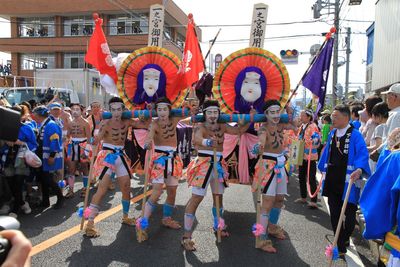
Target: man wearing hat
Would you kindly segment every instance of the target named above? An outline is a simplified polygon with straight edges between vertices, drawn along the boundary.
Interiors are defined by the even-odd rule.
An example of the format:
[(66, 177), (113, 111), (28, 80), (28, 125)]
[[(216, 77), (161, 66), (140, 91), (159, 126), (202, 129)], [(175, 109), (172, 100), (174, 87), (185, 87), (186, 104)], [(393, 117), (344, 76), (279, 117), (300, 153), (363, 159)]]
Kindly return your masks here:
[(387, 129), (383, 137), (383, 141), (386, 141), (387, 138), (393, 130), (400, 127), (400, 83), (396, 83), (391, 86), (388, 91), (381, 93), (383, 94), (387, 94), (387, 102), (388, 106), (391, 111), (389, 113), (389, 117), (386, 123), (387, 127)]
[[(386, 129), (383, 134), (382, 139), (382, 145), (375, 150), (371, 152), (370, 156), (373, 158), (380, 154), (379, 158), (380, 157), (386, 157), (387, 154), (384, 149), (386, 145), (387, 139), (393, 130), (400, 127), (400, 83), (396, 83), (391, 86), (388, 91), (381, 93), (388, 96), (386, 101), (390, 110), (388, 119), (386, 122)], [(380, 162), (383, 158), (379, 160)]]
[(61, 138), (62, 134), (60, 126), (50, 118), (48, 109), (44, 106), (38, 106), (33, 111), (33, 116), (39, 127), (39, 132), (37, 138), (38, 146), (36, 153), (43, 161), (42, 167), (38, 171), (37, 176), (41, 183), (42, 187), (42, 205), (45, 209), (50, 206), (49, 195), (49, 188), (50, 186), (57, 196), (57, 201), (53, 208), (58, 209), (63, 206), (64, 200), (61, 190), (53, 178), (54, 173), (62, 168), (62, 142)]

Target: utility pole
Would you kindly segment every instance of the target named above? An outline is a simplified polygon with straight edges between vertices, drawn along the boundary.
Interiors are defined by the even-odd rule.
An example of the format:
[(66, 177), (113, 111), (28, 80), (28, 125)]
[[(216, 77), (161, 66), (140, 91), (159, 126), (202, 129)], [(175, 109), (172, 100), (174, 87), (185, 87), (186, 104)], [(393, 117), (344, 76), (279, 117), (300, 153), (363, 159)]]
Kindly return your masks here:
[(346, 71), (345, 88), (345, 99), (348, 99), (349, 83), (349, 73), (350, 55), (351, 51), (350, 46), (350, 42), (351, 28), (349, 27), (347, 28), (346, 43)]
[(338, 54), (339, 40), (338, 36), (339, 32), (339, 22), (340, 0), (335, 0), (334, 23), (336, 30), (334, 38), (334, 42), (333, 61), (333, 74), (332, 79), (333, 77), (332, 91), (333, 101), (333, 105), (334, 107), (337, 103), (337, 97), (335, 93), (335, 90), (338, 79)]

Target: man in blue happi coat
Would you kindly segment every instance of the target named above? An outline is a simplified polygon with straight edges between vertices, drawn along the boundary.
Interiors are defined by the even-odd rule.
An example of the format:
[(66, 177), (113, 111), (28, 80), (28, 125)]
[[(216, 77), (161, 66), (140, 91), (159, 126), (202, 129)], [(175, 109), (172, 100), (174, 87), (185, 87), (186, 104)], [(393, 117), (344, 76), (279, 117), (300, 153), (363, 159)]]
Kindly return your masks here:
[(365, 230), (363, 234), (366, 239), (385, 239), (385, 248), (390, 249), (390, 256), (388, 260), (387, 266), (394, 267), (400, 267), (400, 246), (399, 229), (398, 225), (400, 221), (399, 201), (400, 199), (400, 128), (396, 128), (392, 133), (387, 140), (389, 153), (382, 161), (382, 163), (377, 167), (376, 171), (370, 178), (366, 184), (360, 200), (360, 206), (365, 219)]
[(33, 110), (34, 120), (38, 123), (39, 129), (37, 139), (38, 146), (36, 153), (42, 160), (42, 166), (38, 171), (37, 176), (42, 186), (42, 205), (45, 209), (50, 206), (49, 195), (49, 188), (51, 187), (53, 191), (57, 196), (57, 201), (53, 208), (58, 209), (62, 207), (64, 202), (64, 198), (61, 190), (53, 178), (56, 172), (62, 168), (62, 162), (63, 158), (62, 151), (62, 133), (61, 129), (57, 123), (49, 117), (49, 110), (44, 106), (38, 106)]
[(325, 177), (322, 195), (328, 197), (328, 203), (330, 211), (331, 223), (334, 232), (336, 232), (343, 202), (350, 179), (355, 181), (350, 193), (349, 201), (346, 208), (345, 215), (345, 219), (342, 226), (337, 244), (340, 257), (344, 259), (344, 255), (347, 251), (345, 247), (349, 245), (349, 239), (355, 227), (357, 206), (360, 195), (361, 180), (359, 180), (362, 176), (367, 177), (371, 174), (368, 163), (368, 151), (364, 140), (360, 132), (356, 130), (349, 124), (350, 118), (350, 110), (348, 106), (344, 105), (337, 105), (332, 114), (332, 122), (334, 128), (328, 136), (327, 143), (318, 165), (318, 169), (322, 172)]

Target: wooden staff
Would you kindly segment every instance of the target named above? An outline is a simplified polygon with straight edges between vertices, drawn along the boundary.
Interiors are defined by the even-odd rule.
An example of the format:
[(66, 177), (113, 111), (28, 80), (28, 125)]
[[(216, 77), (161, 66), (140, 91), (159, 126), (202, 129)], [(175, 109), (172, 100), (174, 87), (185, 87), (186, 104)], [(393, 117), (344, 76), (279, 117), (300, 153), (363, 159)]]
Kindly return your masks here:
[[(149, 171), (150, 166), (151, 156), (152, 153), (151, 150), (148, 150), (147, 153), (147, 158), (145, 162), (145, 167), (144, 169), (145, 173), (144, 190), (142, 202), (141, 217), (142, 220), (144, 218), (144, 214), (146, 201), (146, 195), (148, 190), (149, 176)], [(142, 229), (139, 228), (137, 232), (139, 236), (138, 237), (138, 241), (140, 244), (143, 240), (143, 234)]]
[[(90, 166), (88, 178), (85, 194), (84, 205), (83, 209), (83, 213), (84, 215), (84, 212), (87, 207), (87, 206), (89, 195), (90, 186), (93, 173), (93, 169), (94, 159), (96, 158), (97, 152), (97, 145), (95, 146), (91, 145), (92, 147), (93, 154), (90, 162)], [(82, 215), (80, 227), (80, 230), (82, 230), (84, 225), (85, 217)]]
[(220, 212), (219, 193), (219, 180), (217, 168), (217, 155), (216, 148), (214, 148), (213, 151), (213, 169), (214, 181), (216, 184), (216, 193), (215, 202), (216, 208), (217, 222), (217, 242), (220, 243), (221, 241), (221, 228), (220, 230), (218, 226), (219, 224), (221, 215)]
[[(259, 174), (258, 177), (256, 191), (256, 224), (260, 224), (261, 203), (261, 178)], [(255, 248), (259, 248), (260, 238), (259, 236), (256, 236), (255, 244)], [(260, 168), (262, 163), (262, 158), (261, 153), (257, 162), (258, 168)]]
[[(339, 219), (337, 228), (335, 234), (334, 240), (332, 245), (333, 249), (336, 247), (339, 236), (341, 230), (343, 219), (344, 221), (345, 213), (346, 209), (350, 193), (354, 182), (353, 179), (350, 179), (350, 183), (348, 185), (344, 201), (342, 207)], [(329, 260), (329, 265), (327, 266), (331, 267), (333, 263), (333, 257), (330, 257)]]

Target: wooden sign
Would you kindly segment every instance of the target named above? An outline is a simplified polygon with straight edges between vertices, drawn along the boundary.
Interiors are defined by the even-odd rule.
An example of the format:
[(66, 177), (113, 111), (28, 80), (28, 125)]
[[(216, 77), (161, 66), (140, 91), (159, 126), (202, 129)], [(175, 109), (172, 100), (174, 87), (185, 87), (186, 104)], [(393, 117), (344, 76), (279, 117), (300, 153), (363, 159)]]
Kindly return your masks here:
[(254, 5), (251, 30), (250, 35), (250, 41), (249, 45), (250, 47), (254, 47), (263, 48), (264, 44), (265, 33), (267, 18), (268, 9), (268, 5), (260, 3)]
[(161, 5), (157, 4), (150, 6), (149, 25), (148, 42), (148, 46), (155, 46), (162, 47), (163, 36), (164, 18), (164, 7)]

